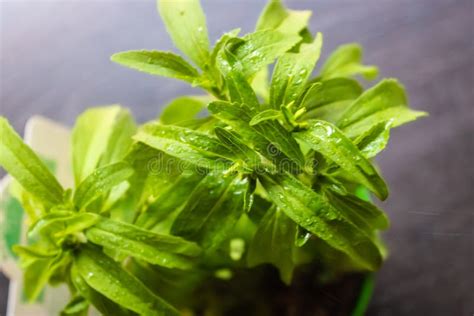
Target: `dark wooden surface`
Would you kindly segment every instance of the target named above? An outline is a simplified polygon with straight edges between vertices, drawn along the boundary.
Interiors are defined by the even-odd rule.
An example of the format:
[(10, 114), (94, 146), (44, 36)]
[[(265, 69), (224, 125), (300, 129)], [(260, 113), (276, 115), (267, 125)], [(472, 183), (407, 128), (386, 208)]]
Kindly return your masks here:
[[(368, 315), (473, 315), (474, 311), (474, 236), (473, 148), (474, 128), (474, 9), (472, 0), (308, 0), (288, 2), (291, 7), (312, 9), (314, 13), (311, 25), (313, 31), (322, 31), (325, 36), (325, 54), (339, 44), (356, 40), (366, 47), (366, 61), (380, 66), (383, 75), (399, 78), (407, 87), (412, 107), (430, 112), (431, 117), (394, 131), (390, 146), (381, 155), (379, 162), (391, 189), (391, 196), (383, 205), (391, 218), (392, 226), (385, 236), (392, 254), (378, 275), (375, 295)], [(17, 129), (21, 130), (28, 117), (38, 113), (72, 126), (76, 116), (89, 106), (114, 103), (129, 106), (140, 122), (159, 114), (162, 105), (175, 96), (194, 91), (181, 82), (153, 77), (123, 68), (109, 62), (109, 55), (122, 50), (145, 48), (174, 49), (156, 13), (153, 1), (107, 1), (103, 0), (71, 1), (1, 1), (0, 64), (0, 114), (8, 117)], [(204, 2), (213, 41), (224, 31), (242, 25), (244, 32), (251, 30), (264, 1), (213, 0)]]

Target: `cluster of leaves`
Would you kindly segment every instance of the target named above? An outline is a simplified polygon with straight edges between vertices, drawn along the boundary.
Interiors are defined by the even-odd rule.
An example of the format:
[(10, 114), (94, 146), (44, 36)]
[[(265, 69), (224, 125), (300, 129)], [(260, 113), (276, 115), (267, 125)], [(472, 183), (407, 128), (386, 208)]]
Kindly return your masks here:
[[(208, 276), (231, 277), (232, 269), (270, 263), (279, 269), (282, 281), (290, 284), (295, 266), (312, 261), (338, 260), (327, 264), (329, 270), (376, 270), (380, 265), (386, 253), (376, 233), (389, 225), (383, 212), (358, 194), (359, 188), (366, 188), (382, 200), (388, 196), (387, 187), (371, 159), (387, 146), (389, 130), (426, 114), (409, 109), (403, 87), (394, 79), (385, 79), (365, 91), (353, 77), (357, 75), (374, 80), (378, 68), (361, 64), (362, 49), (356, 44), (342, 45), (328, 58), (317, 76), (311, 76), (321, 53), (322, 35), (312, 36), (306, 25), (312, 12), (287, 10), (278, 0), (270, 1), (258, 21), (255, 32), (239, 37), (239, 29), (225, 33), (210, 50), (205, 18), (198, 0), (159, 1), (158, 8), (174, 43), (194, 64), (171, 52), (153, 51), (129, 51), (112, 55), (112, 61), (154, 75), (181, 79), (208, 92), (206, 96), (182, 96), (171, 102), (158, 119), (137, 127), (128, 111), (118, 106), (112, 106), (90, 109), (79, 117), (73, 131), (72, 143), (75, 190), (64, 190), (33, 151), (24, 144), (5, 119), (0, 119), (0, 164), (17, 180), (13, 191), (29, 215), (29, 244), (15, 248), (24, 269), (27, 297), (34, 300), (48, 282), (53, 284), (66, 282), (73, 296), (63, 315), (84, 315), (91, 304), (106, 315), (139, 314), (154, 315), (173, 315), (186, 306), (186, 294)], [(207, 117), (196, 117), (203, 110), (209, 111)], [(269, 80), (269, 66), (276, 61)]]

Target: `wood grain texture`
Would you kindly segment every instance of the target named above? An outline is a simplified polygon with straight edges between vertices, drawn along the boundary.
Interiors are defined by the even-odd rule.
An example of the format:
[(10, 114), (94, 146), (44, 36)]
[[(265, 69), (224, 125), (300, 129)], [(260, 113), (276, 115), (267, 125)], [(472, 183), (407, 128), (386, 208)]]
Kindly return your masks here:
[[(472, 164), (474, 153), (474, 9), (472, 0), (307, 0), (303, 1), (288, 1), (289, 7), (312, 9), (314, 13), (311, 26), (313, 31), (322, 31), (325, 37), (323, 57), (339, 44), (355, 41), (366, 47), (365, 60), (380, 66), (383, 76), (397, 77), (407, 86), (412, 107), (430, 112), (430, 117), (395, 131), (388, 149), (382, 153), (379, 162), (391, 190), (391, 196), (383, 205), (392, 220), (392, 227), (385, 237), (391, 251), (390, 257), (378, 275), (375, 295), (368, 315), (472, 315), (474, 311), (474, 279), (472, 271), (474, 264), (474, 168)], [(16, 129), (21, 130), (28, 117), (38, 113), (72, 126), (76, 116), (89, 106), (116, 103), (129, 106), (140, 122), (155, 117), (160, 111), (162, 105), (175, 96), (196, 91), (179, 82), (149, 76), (110, 63), (109, 56), (115, 52), (138, 48), (174, 50), (156, 13), (153, 1), (107, 1), (103, 0), (71, 1), (2, 1), (0, 5), (0, 114), (9, 117)], [(204, 0), (212, 41), (226, 30), (243, 25), (243, 32), (251, 31), (264, 2), (245, 0)]]

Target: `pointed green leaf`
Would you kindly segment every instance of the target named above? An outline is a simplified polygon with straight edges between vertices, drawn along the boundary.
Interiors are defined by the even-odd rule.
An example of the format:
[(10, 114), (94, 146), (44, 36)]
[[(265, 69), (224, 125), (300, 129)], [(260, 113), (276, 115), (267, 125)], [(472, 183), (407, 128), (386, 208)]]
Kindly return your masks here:
[(294, 240), (296, 232), (296, 224), (289, 218), (278, 208), (272, 207), (267, 211), (257, 227), (257, 230), (250, 244), (247, 256), (248, 265), (251, 267), (264, 263), (271, 263), (279, 269), (281, 279), (287, 284), (291, 283), (295, 263), (293, 261), (293, 254)]
[(403, 86), (393, 79), (384, 79), (373, 87), (367, 90), (357, 99), (353, 103), (345, 112), (337, 124), (345, 133), (350, 138), (356, 137), (370, 129), (375, 125), (383, 121), (392, 120), (392, 127), (396, 127), (405, 123), (426, 115), (425, 112), (414, 111), (408, 108), (408, 101)]
[(179, 315), (178, 311), (166, 302), (152, 292), (136, 278), (123, 269), (120, 265), (107, 256), (100, 252), (98, 249), (90, 247), (83, 247), (75, 257), (75, 265), (79, 274), (91, 288), (116, 303), (141, 315)]
[(269, 72), (268, 67), (264, 67), (256, 73), (253, 78), (251, 84), (252, 89), (255, 91), (256, 95), (262, 98), (264, 103), (268, 103), (269, 101)]
[(270, 90), (270, 104), (275, 108), (285, 105), (295, 100), (303, 90), (306, 83), (319, 58), (322, 45), (322, 36), (319, 32), (311, 44), (303, 44), (301, 45), (298, 53), (289, 52), (279, 58), (274, 70)]
[(241, 41), (237, 43), (230, 48), (231, 51), (241, 63), (243, 68), (242, 71), (246, 78), (250, 77), (267, 65), (273, 62), (277, 58), (289, 50), (298, 43), (302, 39), (296, 35), (288, 35), (275, 30), (265, 30), (260, 32), (251, 33), (243, 37)]
[(374, 157), (381, 151), (385, 148), (388, 142), (390, 134), (390, 129), (392, 124), (391, 121), (384, 121), (386, 122), (381, 122), (375, 125), (369, 130), (364, 133), (354, 140), (354, 144), (358, 147), (362, 154), (368, 159)]
[(247, 178), (240, 175), (231, 175), (225, 176), (220, 172), (210, 172), (198, 185), (189, 199), (183, 210), (176, 219), (172, 227), (171, 232), (184, 238), (198, 242), (204, 249), (214, 248), (220, 245), (230, 234), (232, 229), (244, 212), (247, 192), (249, 188), (249, 182)]
[(260, 112), (254, 116), (252, 118), (250, 122), (249, 121), (250, 126), (253, 126), (267, 120), (280, 120), (284, 118), (282, 112), (277, 110), (272, 109), (268, 109)]
[(205, 16), (201, 6), (199, 0), (158, 0), (158, 10), (165, 24), (167, 30), (177, 48), (178, 48), (194, 62), (204, 70), (209, 62), (209, 44), (208, 33)]
[(195, 118), (198, 113), (211, 101), (211, 98), (204, 96), (183, 96), (175, 99), (166, 105), (160, 117), (160, 122), (164, 124), (177, 124), (181, 122), (190, 120)]
[(347, 254), (355, 261), (369, 270), (375, 270), (381, 265), (382, 257), (377, 247), (369, 237), (362, 231), (347, 220), (330, 204), (320, 195), (312, 190), (294, 177), (288, 174), (277, 174), (273, 175), (265, 174), (259, 178), (267, 191), (272, 201), (289, 217), (295, 222), (313, 234), (326, 242), (331, 246)]
[(321, 75), (324, 79), (328, 79), (336, 77), (345, 77), (360, 74), (365, 78), (369, 80), (375, 79), (378, 74), (378, 68), (374, 66), (367, 66), (362, 64), (362, 47), (357, 44), (346, 44), (338, 47), (329, 57), (321, 69)]
[(196, 83), (198, 81), (199, 77), (197, 70), (188, 63), (181, 57), (171, 52), (138, 50), (133, 51), (128, 51), (117, 53), (111, 56), (111, 60), (126, 67), (130, 68), (153, 75), (179, 79), (192, 83)]
[(314, 150), (320, 153), (324, 156), (328, 158), (354, 177), (361, 184), (365, 186), (377, 195), (380, 199), (384, 200), (388, 195), (387, 186), (370, 161), (366, 159), (355, 145), (336, 127), (331, 123), (319, 120), (308, 121), (309, 125), (308, 131), (294, 133), (295, 137), (308, 144)]
[(0, 165), (14, 178), (21, 184), (23, 188), (47, 205), (57, 204), (62, 202), (64, 193), (63, 189), (56, 179), (42, 162), (40, 158), (22, 141), (21, 137), (17, 134), (4, 117), (0, 117)]
[(102, 196), (118, 185), (132, 176), (134, 171), (127, 163), (119, 162), (104, 167), (98, 168), (83, 181), (79, 185), (74, 195), (74, 204), (80, 209), (87, 207), (92, 202), (99, 197)]
[(190, 242), (178, 237), (163, 235), (139, 228), (129, 224), (111, 220), (102, 220), (86, 231), (86, 236), (90, 242), (103, 246), (107, 248), (116, 249), (126, 254), (153, 264), (164, 266), (170, 268), (190, 269), (193, 265), (192, 258), (198, 256), (202, 250), (194, 243)]
[(78, 117), (72, 133), (73, 168), (76, 186), (99, 166), (116, 162), (127, 152), (131, 143), (130, 138), (133, 134), (135, 129), (134, 124), (129, 112), (117, 105), (97, 107), (86, 111)]
[(270, 0), (259, 17), (256, 27), (257, 31), (268, 29), (276, 29), (282, 33), (291, 34), (297, 34), (307, 27), (309, 19), (311, 16), (311, 11), (301, 11), (289, 10), (285, 8), (280, 0)]
[(260, 156), (256, 152), (246, 145), (237, 133), (218, 127), (216, 127), (215, 131), (216, 135), (221, 141), (224, 145), (228, 147), (238, 158), (245, 162), (248, 166), (253, 167), (260, 165), (261, 161)]
[(167, 154), (204, 168), (210, 168), (214, 167), (221, 168), (227, 168), (230, 164), (230, 159), (234, 156), (231, 152), (215, 138), (203, 133), (198, 132), (193, 130), (181, 127), (168, 125), (162, 125), (154, 123), (149, 123), (139, 133), (134, 136), (134, 139), (156, 149), (163, 151)]

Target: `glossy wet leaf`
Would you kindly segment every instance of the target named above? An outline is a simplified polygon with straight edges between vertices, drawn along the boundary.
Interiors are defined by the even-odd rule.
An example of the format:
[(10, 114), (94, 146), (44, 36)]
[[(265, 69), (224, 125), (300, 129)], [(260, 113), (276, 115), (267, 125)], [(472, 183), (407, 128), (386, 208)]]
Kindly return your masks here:
[(4, 168), (7, 172), (21, 184), (23, 188), (47, 205), (62, 203), (64, 191), (60, 184), (30, 147), (25, 144), (21, 138), (10, 125), (4, 117), (0, 117), (0, 166)]
[(293, 272), (295, 265), (293, 258), (293, 253), (294, 241), (296, 230), (296, 224), (278, 208), (272, 207), (265, 213), (258, 226), (255, 234), (250, 244), (247, 256), (247, 262), (250, 267), (265, 263), (271, 263), (279, 269), (281, 279), (287, 284), (291, 283)]
[(377, 247), (370, 238), (362, 230), (351, 223), (343, 216), (321, 195), (315, 192), (294, 177), (288, 174), (277, 174), (273, 175), (263, 175), (259, 178), (267, 191), (272, 201), (290, 218), (296, 223), (323, 240), (333, 247), (347, 254), (355, 261), (370, 270), (375, 270), (381, 265), (382, 257)]
[(390, 135), (391, 121), (384, 121), (386, 122), (381, 122), (375, 125), (357, 138), (353, 141), (357, 146), (361, 152), (366, 158), (370, 158), (374, 157), (381, 151), (385, 148), (388, 142)]
[(156, 51), (138, 50), (128, 51), (117, 53), (111, 56), (111, 60), (123, 66), (130, 68), (153, 75), (179, 79), (192, 83), (198, 82), (199, 75), (197, 70), (181, 57), (171, 52)]
[(227, 130), (223, 128), (217, 127), (215, 131), (216, 136), (221, 140), (223, 144), (229, 148), (235, 155), (237, 157), (246, 163), (249, 167), (256, 167), (260, 165), (261, 161), (260, 157), (254, 150), (247, 146), (237, 133)]
[(306, 83), (319, 58), (322, 46), (322, 37), (321, 33), (318, 33), (313, 42), (308, 44), (302, 44), (300, 47), (299, 52), (296, 53), (292, 52), (286, 53), (278, 59), (272, 76), (272, 80), (270, 90), (270, 103), (274, 108), (278, 108), (289, 103), (297, 98), (303, 90)]
[(192, 258), (198, 256), (202, 250), (196, 244), (177, 237), (159, 234), (136, 227), (133, 225), (111, 220), (103, 220), (98, 223), (86, 231), (86, 236), (90, 242), (112, 249), (117, 249), (126, 254), (147, 262), (171, 268), (189, 269), (193, 266)]
[(178, 311), (152, 292), (136, 278), (125, 270), (116, 262), (95, 248), (88, 247), (84, 247), (76, 256), (74, 263), (79, 274), (91, 288), (98, 292), (112, 301), (122, 306), (139, 314), (146, 315), (179, 315)]
[(384, 79), (373, 87), (367, 90), (357, 99), (353, 103), (345, 112), (337, 124), (345, 133), (349, 137), (356, 137), (362, 134), (380, 122), (391, 120), (393, 128), (426, 115), (426, 113), (412, 110), (408, 108), (408, 101), (403, 86), (393, 79)]
[(194, 62), (203, 69), (208, 65), (210, 56), (209, 49), (209, 44), (208, 33), (205, 16), (201, 7), (199, 0), (160, 0), (158, 3), (158, 9), (167, 30), (175, 45), (179, 49)]
[(133, 175), (134, 171), (127, 163), (119, 162), (103, 167), (97, 169), (80, 183), (74, 195), (74, 203), (78, 209), (83, 209), (96, 199), (105, 194), (115, 187), (128, 179)]
[(260, 112), (251, 118), (253, 119), (248, 123), (252, 126), (264, 121), (269, 120), (276, 120), (280, 119), (280, 120), (284, 118), (282, 112), (277, 110), (269, 109)]
[(319, 120), (315, 120), (309, 122), (309, 127), (307, 131), (295, 133), (294, 136), (303, 141), (314, 150), (320, 153), (335, 163), (351, 175), (356, 181), (365, 186), (377, 195), (382, 200), (388, 196), (387, 186), (373, 165), (368, 161), (354, 144), (335, 126), (327, 122)]
[(378, 68), (374, 66), (362, 65), (362, 47), (357, 44), (346, 44), (338, 47), (329, 57), (326, 61), (321, 70), (321, 75), (324, 79), (328, 79), (338, 77), (347, 77), (360, 74), (365, 78), (369, 80), (375, 79), (378, 74)]
[(220, 245), (229, 235), (232, 229), (243, 213), (245, 208), (245, 201), (249, 184), (248, 179), (238, 174), (225, 176), (221, 173), (217, 172), (210, 172), (199, 184), (196, 188), (181, 212), (176, 219), (172, 227), (171, 232), (184, 238), (195, 241), (205, 249), (214, 248)]
[(231, 48), (231, 51), (241, 63), (243, 68), (242, 70), (245, 77), (249, 77), (256, 73), (265, 66), (273, 62), (277, 58), (289, 50), (298, 43), (302, 39), (296, 35), (287, 35), (275, 30), (264, 30), (253, 33), (251, 33), (243, 37), (243, 42), (237, 44)]
[(230, 165), (230, 160), (233, 156), (231, 152), (215, 138), (203, 133), (198, 132), (193, 130), (181, 127), (151, 123), (146, 125), (139, 133), (134, 136), (134, 139), (154, 148), (164, 152), (169, 155), (175, 157), (204, 168), (225, 168)]

